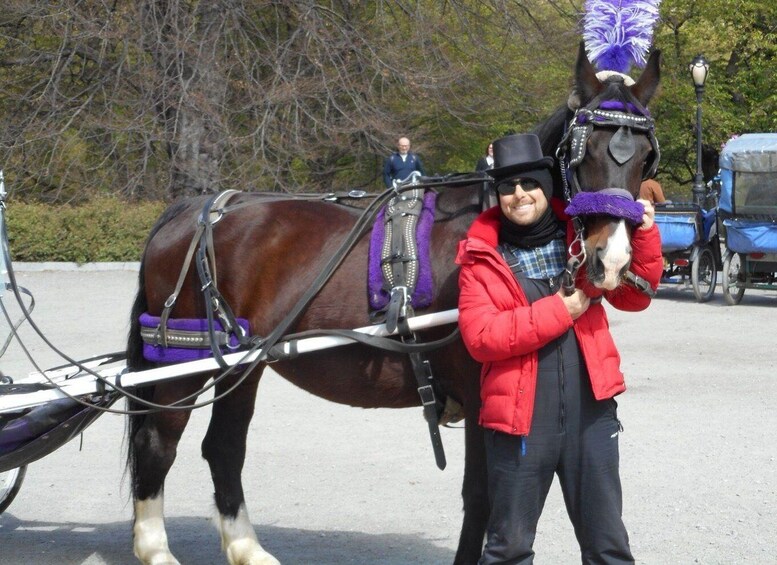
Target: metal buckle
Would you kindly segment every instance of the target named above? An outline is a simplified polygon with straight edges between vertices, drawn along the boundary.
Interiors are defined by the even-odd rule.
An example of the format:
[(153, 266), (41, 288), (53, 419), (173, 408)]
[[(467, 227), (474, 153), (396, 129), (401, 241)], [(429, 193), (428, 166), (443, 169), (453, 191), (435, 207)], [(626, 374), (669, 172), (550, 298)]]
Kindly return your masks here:
[(425, 385), (418, 388), (418, 392), (423, 406), (427, 406), (432, 405), (436, 402), (432, 386), (430, 385)]
[(404, 286), (392, 288), (392, 294), (396, 291), (401, 292), (401, 301), (398, 319), (404, 319), (407, 317), (408, 299), (408, 287)]

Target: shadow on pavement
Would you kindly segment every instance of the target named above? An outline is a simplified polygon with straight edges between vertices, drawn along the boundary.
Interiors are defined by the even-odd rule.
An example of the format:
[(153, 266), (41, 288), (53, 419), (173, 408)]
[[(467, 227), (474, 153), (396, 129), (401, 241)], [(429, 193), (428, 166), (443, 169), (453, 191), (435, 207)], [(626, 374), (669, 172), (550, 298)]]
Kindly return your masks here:
[[(254, 526), (262, 545), (285, 565), (337, 565), (341, 564), (412, 565), (425, 565), (451, 563), (455, 552), (434, 545), (434, 540), (425, 539), (423, 535), (391, 534), (371, 534), (355, 531), (331, 531), (284, 528), (273, 526)], [(22, 522), (6, 511), (0, 518), (0, 565), (31, 563), (38, 565), (134, 565), (138, 563), (132, 554), (131, 525), (124, 521), (105, 524), (88, 524), (35, 521)], [(188, 565), (211, 565), (228, 562), (220, 550), (217, 531), (209, 518), (173, 517), (166, 520), (171, 550), (181, 563)]]

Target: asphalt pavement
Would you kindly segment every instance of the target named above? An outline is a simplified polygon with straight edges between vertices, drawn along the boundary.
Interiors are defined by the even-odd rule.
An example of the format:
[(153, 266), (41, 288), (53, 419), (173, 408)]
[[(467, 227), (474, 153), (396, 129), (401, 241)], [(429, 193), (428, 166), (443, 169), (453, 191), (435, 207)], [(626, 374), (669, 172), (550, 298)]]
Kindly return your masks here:
[[(726, 306), (719, 287), (711, 303), (697, 304), (689, 288), (663, 286), (650, 308), (641, 314), (609, 310), (611, 328), (621, 353), (629, 390), (619, 398), (619, 416), (625, 428), (620, 440), (625, 520), (638, 563), (650, 564), (777, 564), (777, 372), (774, 367), (777, 291), (747, 291), (740, 305)], [(313, 397), (268, 371), (261, 384), (244, 473), (246, 497), (253, 524), (263, 546), (285, 564), (340, 564), (423, 565), (452, 563), (461, 522), (460, 488), (463, 469), (463, 430), (442, 430), (449, 468), (437, 471), (420, 409), (366, 410), (338, 405)], [(131, 507), (123, 462), (124, 420), (119, 416), (103, 415), (77, 439), (32, 465), (16, 499), (0, 518), (0, 565), (132, 564)], [(27, 266), (17, 274), (19, 284), (32, 291), (36, 299), (35, 320), (55, 345), (76, 359), (123, 349), (128, 327), (128, 313), (137, 282), (133, 264), (87, 268)], [(225, 564), (215, 527), (210, 475), (198, 452), (209, 410), (195, 412), (166, 485), (167, 528), (172, 550), (185, 565)], [(558, 486), (554, 484), (541, 519), (535, 547), (538, 564), (579, 564), (579, 553)], [(9, 375), (25, 375), (33, 370), (16, 344), (0, 360), (0, 368)], [(62, 364), (25, 326), (23, 333), (32, 354), (45, 368)]]

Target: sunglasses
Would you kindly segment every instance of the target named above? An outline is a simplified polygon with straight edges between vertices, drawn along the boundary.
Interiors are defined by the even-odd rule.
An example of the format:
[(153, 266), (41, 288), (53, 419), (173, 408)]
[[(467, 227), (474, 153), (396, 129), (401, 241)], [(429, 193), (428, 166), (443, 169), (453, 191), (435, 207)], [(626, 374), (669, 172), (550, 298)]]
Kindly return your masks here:
[(512, 195), (515, 191), (516, 185), (520, 185), (521, 189), (527, 192), (541, 187), (537, 180), (516, 178), (503, 181), (496, 185), (496, 191), (502, 195)]

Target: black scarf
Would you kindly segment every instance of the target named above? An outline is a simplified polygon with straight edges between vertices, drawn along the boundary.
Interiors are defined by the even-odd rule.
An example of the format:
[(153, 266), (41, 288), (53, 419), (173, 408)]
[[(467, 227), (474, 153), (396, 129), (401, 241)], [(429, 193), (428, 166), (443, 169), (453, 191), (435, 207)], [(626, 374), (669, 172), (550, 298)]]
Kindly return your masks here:
[(530, 248), (541, 247), (553, 240), (564, 236), (564, 231), (561, 224), (549, 206), (537, 222), (527, 226), (518, 225), (509, 220), (500, 209), (500, 219), (499, 242), (506, 242), (521, 248)]

